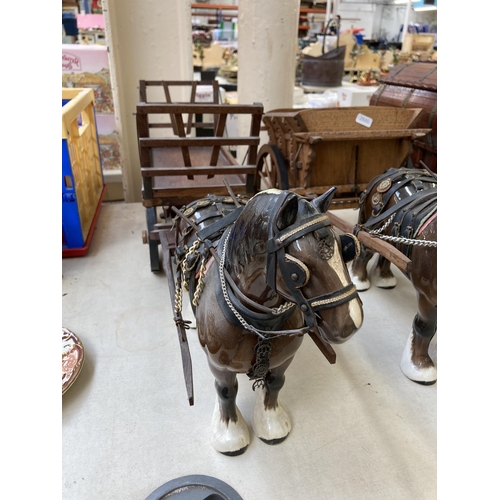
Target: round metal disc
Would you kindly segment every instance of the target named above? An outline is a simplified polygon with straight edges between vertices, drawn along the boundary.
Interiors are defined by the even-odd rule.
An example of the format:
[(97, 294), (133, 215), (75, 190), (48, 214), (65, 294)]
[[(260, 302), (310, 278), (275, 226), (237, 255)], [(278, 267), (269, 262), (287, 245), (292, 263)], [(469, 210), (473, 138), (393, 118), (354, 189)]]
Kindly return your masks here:
[(383, 193), (387, 191), (391, 186), (392, 185), (392, 181), (389, 179), (385, 179), (381, 181), (377, 188), (377, 190), (379, 193)]

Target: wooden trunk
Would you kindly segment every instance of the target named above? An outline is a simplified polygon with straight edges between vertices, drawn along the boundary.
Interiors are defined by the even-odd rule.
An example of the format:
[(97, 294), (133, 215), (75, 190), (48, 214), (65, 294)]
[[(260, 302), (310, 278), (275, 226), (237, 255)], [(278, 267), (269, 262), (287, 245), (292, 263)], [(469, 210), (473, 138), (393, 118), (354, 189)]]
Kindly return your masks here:
[(373, 95), (370, 101), (370, 106), (385, 106), (405, 108), (419, 108), (424, 109), (419, 118), (412, 126), (416, 128), (429, 128), (433, 131), (421, 139), (416, 139), (413, 143), (414, 150), (411, 156), (414, 165), (418, 168), (420, 159), (437, 174), (437, 63), (431, 62), (413, 62), (400, 64), (391, 69), (388, 76), (380, 79), (381, 86)]

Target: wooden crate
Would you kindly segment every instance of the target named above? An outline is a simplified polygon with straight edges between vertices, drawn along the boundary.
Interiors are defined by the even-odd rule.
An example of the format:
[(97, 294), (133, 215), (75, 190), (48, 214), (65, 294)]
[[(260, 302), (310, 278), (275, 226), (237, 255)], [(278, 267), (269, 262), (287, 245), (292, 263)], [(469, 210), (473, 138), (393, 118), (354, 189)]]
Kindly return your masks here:
[(95, 117), (95, 104), (94, 93), (92, 89), (75, 88), (71, 89), (63, 88), (62, 93), (62, 251), (63, 257), (80, 256), (85, 255), (88, 249), (105, 191)]

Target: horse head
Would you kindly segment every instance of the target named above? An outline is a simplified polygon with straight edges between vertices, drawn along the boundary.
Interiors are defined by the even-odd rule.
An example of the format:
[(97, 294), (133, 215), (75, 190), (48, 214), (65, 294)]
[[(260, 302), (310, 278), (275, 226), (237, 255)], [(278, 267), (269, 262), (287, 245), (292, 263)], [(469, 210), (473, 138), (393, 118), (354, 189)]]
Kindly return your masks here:
[[(354, 259), (360, 248), (357, 239), (351, 235), (340, 235), (334, 230), (326, 213), (335, 192), (334, 187), (312, 202), (292, 192), (273, 189), (260, 192), (251, 199), (234, 226), (233, 255), (237, 255), (235, 270), (248, 269), (247, 276), (252, 275), (261, 288), (266, 290), (259, 295), (269, 300), (278, 297), (287, 302), (296, 304), (303, 315), (306, 326), (318, 332), (325, 341), (332, 343), (341, 343), (351, 337), (361, 326), (363, 319), (362, 305), (347, 270), (346, 261)], [(245, 211), (253, 215), (245, 217)], [(253, 286), (254, 296), (257, 287)]]

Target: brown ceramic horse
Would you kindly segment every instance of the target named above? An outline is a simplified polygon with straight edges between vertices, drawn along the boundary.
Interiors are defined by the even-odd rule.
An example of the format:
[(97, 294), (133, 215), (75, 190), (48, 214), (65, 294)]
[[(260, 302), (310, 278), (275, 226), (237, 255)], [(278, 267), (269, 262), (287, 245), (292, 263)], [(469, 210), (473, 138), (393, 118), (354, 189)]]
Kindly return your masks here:
[[(199, 340), (206, 353), (210, 369), (214, 376), (217, 397), (211, 425), (211, 443), (217, 451), (227, 455), (237, 455), (244, 452), (250, 441), (249, 430), (236, 404), (238, 387), (237, 374), (246, 373), (259, 393), (253, 416), (253, 428), (256, 435), (268, 444), (281, 443), (291, 431), (291, 420), (277, 397), (285, 381), (285, 374), (302, 342), (305, 333), (315, 334), (323, 343), (342, 343), (351, 337), (362, 325), (363, 317), (362, 304), (352, 283), (345, 262), (359, 253), (359, 244), (354, 236), (337, 234), (326, 214), (335, 190), (333, 188), (311, 202), (291, 192), (274, 189), (263, 191), (248, 200), (241, 198), (211, 198), (195, 202), (184, 209), (178, 239), (178, 261), (183, 281), (187, 284), (196, 318)], [(194, 230), (185, 224), (186, 216), (194, 222)]]
[[(373, 179), (360, 198), (360, 207), (357, 228), (387, 240), (411, 259), (411, 272), (407, 275), (416, 290), (418, 301), (418, 309), (400, 364), (402, 371), (410, 380), (423, 384), (434, 384), (438, 378), (435, 364), (429, 355), (429, 345), (436, 332), (437, 326), (437, 175), (424, 169), (390, 169), (383, 174)], [(360, 255), (352, 264), (350, 273), (358, 291), (367, 290), (372, 283), (378, 287), (387, 289), (396, 287), (396, 279), (391, 270), (391, 262), (379, 255), (368, 276), (367, 265), (375, 253), (362, 245)]]

